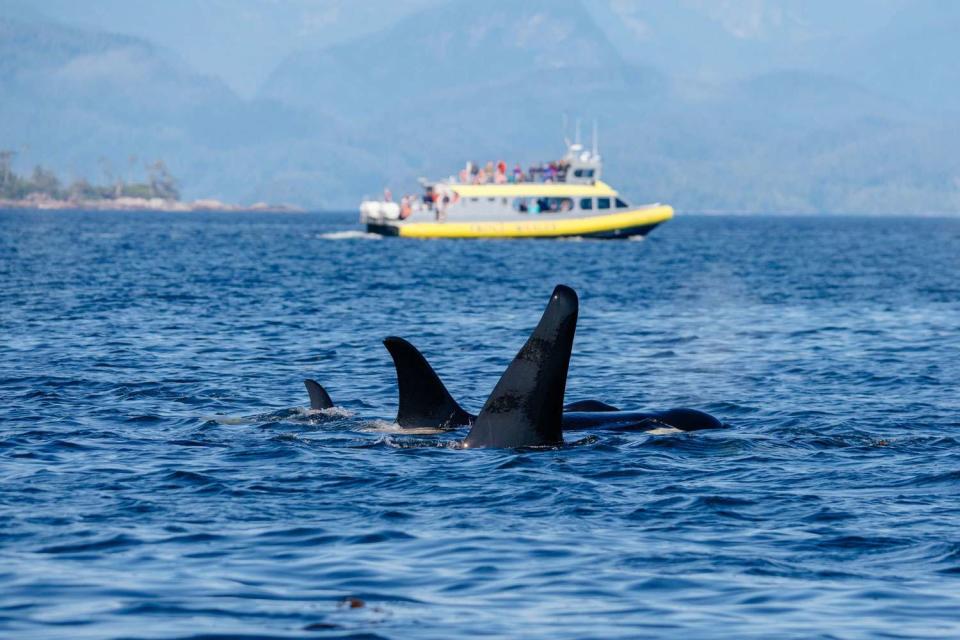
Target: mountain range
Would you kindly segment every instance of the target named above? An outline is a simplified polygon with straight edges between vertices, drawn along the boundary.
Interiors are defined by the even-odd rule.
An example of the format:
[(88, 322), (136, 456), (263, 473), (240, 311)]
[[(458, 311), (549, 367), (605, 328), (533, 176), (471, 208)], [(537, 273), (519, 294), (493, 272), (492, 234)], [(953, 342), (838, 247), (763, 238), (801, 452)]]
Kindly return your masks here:
[(183, 195), (247, 202), (287, 202), (313, 208), (353, 208), (362, 196), (391, 185), (394, 193), (415, 189), (418, 176), (442, 177), (457, 171), (466, 160), (528, 163), (558, 157), (575, 118), (598, 122), (607, 179), (635, 201), (667, 201), (682, 211), (960, 213), (960, 83), (959, 4), (946, 0), (743, 0), (528, 0), (524, 2), (441, 0), (347, 2), (343, 0), (203, 0), (154, 3), (96, 0), (86, 2), (1, 0), (0, 11), (0, 149), (14, 149), (22, 166), (43, 164), (69, 176), (126, 175), (145, 161), (162, 158), (181, 182)]

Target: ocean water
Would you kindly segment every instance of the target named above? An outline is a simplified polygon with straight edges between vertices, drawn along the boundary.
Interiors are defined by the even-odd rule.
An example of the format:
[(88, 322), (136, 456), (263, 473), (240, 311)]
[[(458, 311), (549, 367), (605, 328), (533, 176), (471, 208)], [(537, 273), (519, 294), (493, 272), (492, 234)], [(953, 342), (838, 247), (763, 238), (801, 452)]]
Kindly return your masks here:
[[(356, 231), (354, 214), (248, 215), (1, 212), (0, 228), (0, 636), (12, 638), (314, 637), (318, 638), (957, 637), (960, 627), (960, 219), (678, 216), (643, 241), (410, 241), (372, 238)], [(711, 412), (730, 425), (723, 431), (670, 435), (575, 433), (555, 451), (461, 450), (454, 445), (465, 433), (404, 435), (392, 427), (397, 387), (382, 337), (403, 335), (422, 349), (464, 407), (476, 411), (537, 320), (555, 283), (577, 288), (582, 305), (566, 399), (597, 398), (629, 409), (689, 406)], [(306, 412), (305, 376), (323, 382), (342, 409), (322, 415)]]

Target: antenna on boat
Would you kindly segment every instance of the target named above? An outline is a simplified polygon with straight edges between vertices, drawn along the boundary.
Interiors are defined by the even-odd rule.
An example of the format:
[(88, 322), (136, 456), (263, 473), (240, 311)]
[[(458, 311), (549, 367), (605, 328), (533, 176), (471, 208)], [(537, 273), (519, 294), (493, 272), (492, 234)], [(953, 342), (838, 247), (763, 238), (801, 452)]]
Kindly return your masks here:
[(571, 146), (570, 145), (570, 141), (567, 136), (568, 122), (568, 117), (566, 113), (562, 113), (562, 118), (563, 126), (562, 124), (563, 134), (563, 139), (567, 147)]
[(576, 117), (575, 134), (575, 143), (580, 146), (581, 140), (581, 119)]
[(594, 157), (598, 157), (598, 126), (597, 119), (593, 119), (593, 137), (592, 152)]

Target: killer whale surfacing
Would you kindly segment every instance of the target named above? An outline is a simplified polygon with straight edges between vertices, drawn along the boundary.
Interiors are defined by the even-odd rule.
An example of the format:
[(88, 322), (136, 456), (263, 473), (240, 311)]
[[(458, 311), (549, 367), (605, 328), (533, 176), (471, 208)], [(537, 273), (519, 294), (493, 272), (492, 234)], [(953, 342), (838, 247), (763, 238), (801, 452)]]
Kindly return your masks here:
[(559, 445), (563, 443), (562, 428), (563, 401), (569, 363), (576, 327), (579, 303), (576, 293), (569, 287), (557, 285), (539, 323), (500, 379), (485, 404), (463, 444), (466, 448), (489, 447), (523, 447)]
[[(454, 401), (425, 357), (409, 342), (401, 338), (392, 337), (386, 340), (396, 343), (403, 343), (404, 356), (402, 366), (395, 355), (400, 405), (410, 404), (422, 408), (418, 413), (401, 410), (398, 415), (397, 423), (402, 427), (417, 428), (446, 429), (472, 425), (478, 416), (465, 411)], [(702, 411), (686, 408), (673, 408), (662, 411), (621, 410), (614, 406), (596, 399), (589, 399), (566, 404), (563, 408), (562, 431), (597, 430), (626, 432), (649, 431), (665, 427), (685, 431), (692, 431), (721, 428), (723, 424), (713, 416)], [(409, 378), (431, 378), (435, 383), (428, 385), (415, 385), (419, 395), (411, 402), (405, 396), (405, 391), (411, 387), (399, 381)], [(434, 404), (446, 407), (450, 401), (458, 410), (454, 419), (446, 419), (449, 409), (429, 409)], [(437, 415), (445, 417), (440, 420), (433, 419)], [(404, 416), (404, 422), (400, 422), (399, 414)]]
[[(565, 387), (580, 303), (575, 290), (558, 284), (538, 324), (500, 379), (477, 417), (465, 411), (451, 395), (427, 360), (410, 342), (398, 337), (388, 337), (383, 341), (393, 360), (396, 371), (399, 397), (396, 424), (405, 429), (426, 428), (439, 430), (470, 426), (471, 430), (463, 442), (465, 448), (495, 447), (510, 448), (562, 445), (564, 431), (582, 430), (631, 431), (652, 431), (665, 427), (685, 431), (722, 428), (724, 424), (711, 415), (694, 409), (678, 408), (655, 412), (625, 411), (598, 400), (581, 400), (564, 406)], [(333, 404), (323, 387), (311, 380), (305, 380), (313, 409), (330, 408)]]
[(462, 409), (449, 393), (439, 377), (420, 352), (407, 341), (397, 337), (387, 337), (383, 342), (393, 359), (397, 375), (399, 399), (396, 423), (403, 428), (430, 428), (445, 429), (472, 424), (474, 417)]
[(335, 405), (329, 395), (322, 385), (311, 379), (305, 379), (304, 384), (308, 393), (310, 401), (310, 406), (311, 410), (320, 410), (332, 408)]

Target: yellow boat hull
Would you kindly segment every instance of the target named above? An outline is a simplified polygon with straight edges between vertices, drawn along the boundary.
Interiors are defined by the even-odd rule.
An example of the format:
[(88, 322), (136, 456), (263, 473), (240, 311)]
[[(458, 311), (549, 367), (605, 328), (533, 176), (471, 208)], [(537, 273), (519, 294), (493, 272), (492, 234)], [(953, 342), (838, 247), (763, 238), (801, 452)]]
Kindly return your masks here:
[(645, 234), (661, 223), (673, 218), (673, 208), (664, 204), (608, 214), (572, 218), (552, 219), (550, 214), (532, 215), (529, 220), (457, 222), (421, 222), (390, 225), (367, 225), (371, 232), (415, 238), (548, 238), (581, 236), (611, 238), (621, 238)]

